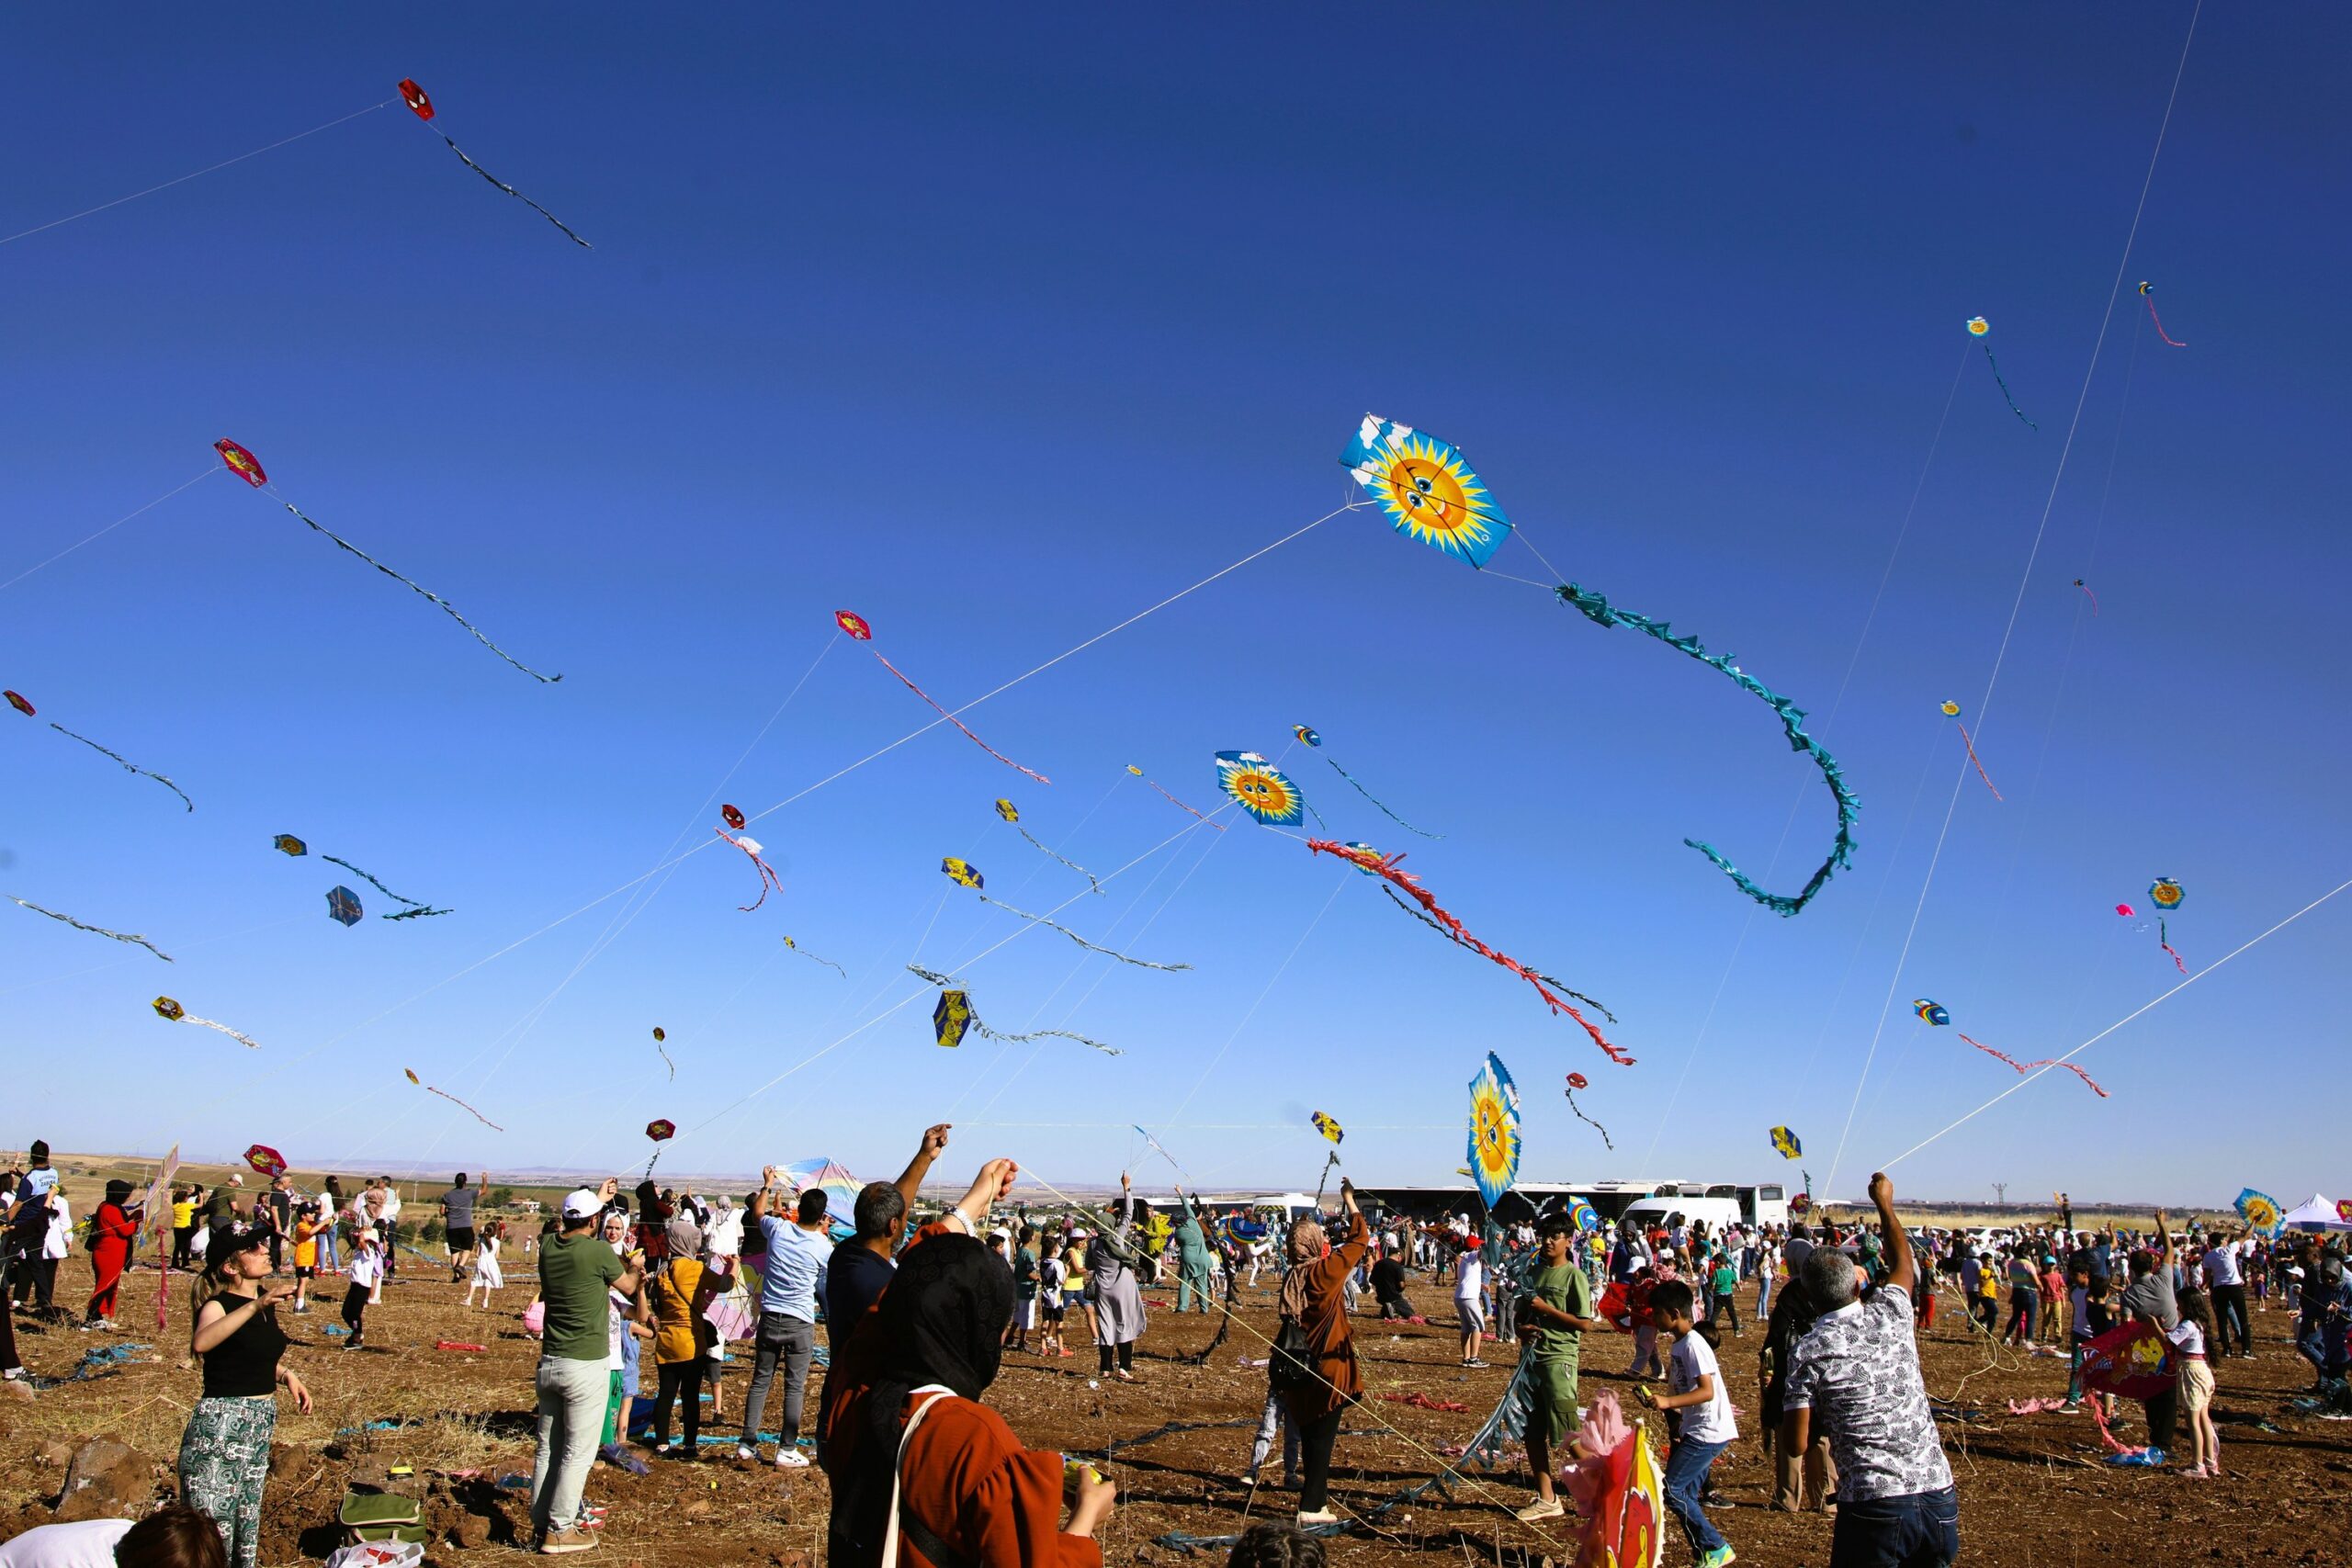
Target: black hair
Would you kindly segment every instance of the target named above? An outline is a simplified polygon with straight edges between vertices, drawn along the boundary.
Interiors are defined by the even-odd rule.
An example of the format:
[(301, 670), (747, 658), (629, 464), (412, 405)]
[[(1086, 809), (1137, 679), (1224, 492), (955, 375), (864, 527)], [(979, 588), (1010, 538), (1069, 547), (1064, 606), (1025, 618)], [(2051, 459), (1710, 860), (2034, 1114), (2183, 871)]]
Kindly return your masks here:
[(1544, 1215), (1539, 1222), (1537, 1229), (1539, 1242), (1555, 1235), (1573, 1235), (1576, 1228), (1570, 1217), (1565, 1213), (1554, 1213)]
[(1694, 1296), (1690, 1285), (1682, 1280), (1660, 1281), (1651, 1291), (1649, 1300), (1653, 1314), (1686, 1318), (1691, 1316)]
[(1261, 1522), (1252, 1525), (1238, 1537), (1227, 1560), (1227, 1568), (1324, 1568), (1327, 1561), (1324, 1541), (1290, 1524)]
[(812, 1188), (799, 1194), (797, 1213), (801, 1224), (813, 1224), (826, 1216), (828, 1205), (828, 1195), (822, 1188)]

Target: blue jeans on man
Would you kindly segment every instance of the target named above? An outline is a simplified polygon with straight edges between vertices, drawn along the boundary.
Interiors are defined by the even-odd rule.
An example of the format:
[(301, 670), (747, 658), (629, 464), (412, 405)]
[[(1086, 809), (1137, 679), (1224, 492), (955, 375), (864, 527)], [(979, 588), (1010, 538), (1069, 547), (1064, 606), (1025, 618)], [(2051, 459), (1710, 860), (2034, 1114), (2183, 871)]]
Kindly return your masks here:
[(1677, 1438), (1671, 1447), (1664, 1477), (1667, 1506), (1680, 1523), (1694, 1558), (1700, 1558), (1727, 1544), (1707, 1518), (1700, 1503), (1711, 1465), (1728, 1444)]
[(1959, 1555), (1958, 1505), (1956, 1490), (1950, 1488), (1885, 1498), (1841, 1501), (1834, 1529), (1829, 1568), (1947, 1568)]

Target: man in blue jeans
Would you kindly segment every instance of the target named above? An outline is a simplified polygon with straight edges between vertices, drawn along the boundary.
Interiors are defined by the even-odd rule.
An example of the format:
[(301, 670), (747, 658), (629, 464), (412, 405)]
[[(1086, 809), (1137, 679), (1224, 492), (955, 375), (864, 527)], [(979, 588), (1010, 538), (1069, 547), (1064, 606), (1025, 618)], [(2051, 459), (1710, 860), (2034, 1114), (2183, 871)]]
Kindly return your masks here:
[(781, 1198), (775, 1167), (764, 1168), (763, 1187), (748, 1204), (749, 1223), (756, 1226), (766, 1242), (766, 1258), (762, 1278), (761, 1310), (752, 1377), (745, 1400), (744, 1423), (737, 1458), (757, 1460), (760, 1424), (779, 1359), (785, 1370), (785, 1402), (775, 1463), (782, 1470), (807, 1468), (810, 1461), (795, 1447), (803, 1410), (806, 1379), (815, 1346), (815, 1325), (821, 1283), (833, 1248), (827, 1233), (827, 1193), (814, 1187), (800, 1195), (793, 1218), (770, 1213), (771, 1201)]
[(1804, 1259), (1801, 1282), (1823, 1314), (1791, 1350), (1780, 1442), (1788, 1452), (1804, 1453), (1817, 1420), (1827, 1434), (1839, 1477), (1830, 1568), (1945, 1568), (1959, 1556), (1958, 1501), (1919, 1371), (1913, 1332), (1911, 1293), (1918, 1288), (1917, 1266), (1907, 1235), (1894, 1211), (1891, 1181), (1879, 1172), (1869, 1187), (1885, 1243), (1889, 1274), (1866, 1300), (1855, 1263), (1838, 1248), (1815, 1248)]
[(1728, 1568), (1736, 1555), (1706, 1517), (1701, 1502), (1713, 1461), (1737, 1438), (1736, 1416), (1711, 1344), (1695, 1331), (1693, 1291), (1688, 1281), (1671, 1280), (1658, 1284), (1650, 1295), (1652, 1323), (1672, 1341), (1668, 1361), (1669, 1393), (1659, 1397), (1645, 1384), (1637, 1392), (1642, 1403), (1655, 1409), (1683, 1412), (1671, 1445), (1664, 1480), (1667, 1506), (1681, 1524), (1697, 1568)]

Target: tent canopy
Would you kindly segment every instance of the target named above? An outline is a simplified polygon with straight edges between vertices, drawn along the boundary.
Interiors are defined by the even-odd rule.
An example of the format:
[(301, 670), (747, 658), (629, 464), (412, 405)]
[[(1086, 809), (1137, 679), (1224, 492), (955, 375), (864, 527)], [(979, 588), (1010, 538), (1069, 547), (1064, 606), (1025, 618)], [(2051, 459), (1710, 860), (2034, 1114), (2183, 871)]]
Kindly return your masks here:
[(2286, 1213), (2281, 1222), (2284, 1228), (2310, 1231), (2352, 1231), (2352, 1222), (2340, 1217), (2338, 1207), (2334, 1201), (2315, 1193), (2303, 1203)]

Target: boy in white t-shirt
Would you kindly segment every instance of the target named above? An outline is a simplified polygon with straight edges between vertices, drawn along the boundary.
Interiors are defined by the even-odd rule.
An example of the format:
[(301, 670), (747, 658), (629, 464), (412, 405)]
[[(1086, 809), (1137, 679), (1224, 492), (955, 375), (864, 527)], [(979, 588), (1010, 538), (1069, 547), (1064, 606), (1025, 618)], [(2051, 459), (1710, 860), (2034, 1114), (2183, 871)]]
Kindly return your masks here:
[(1701, 1501), (1712, 1463), (1737, 1436), (1736, 1417), (1711, 1345), (1695, 1331), (1692, 1288), (1683, 1280), (1668, 1280), (1656, 1285), (1649, 1297), (1653, 1322), (1672, 1342), (1668, 1362), (1668, 1393), (1660, 1397), (1645, 1385), (1637, 1393), (1643, 1403), (1656, 1409), (1683, 1412), (1669, 1454), (1665, 1478), (1668, 1506), (1681, 1524), (1698, 1568), (1723, 1568), (1736, 1561), (1736, 1553), (1706, 1517)]
[(1468, 1369), (1486, 1367), (1478, 1353), (1486, 1324), (1484, 1298), (1484, 1270), (1480, 1239), (1474, 1235), (1464, 1238), (1456, 1262), (1454, 1301), (1461, 1331), (1462, 1365)]

